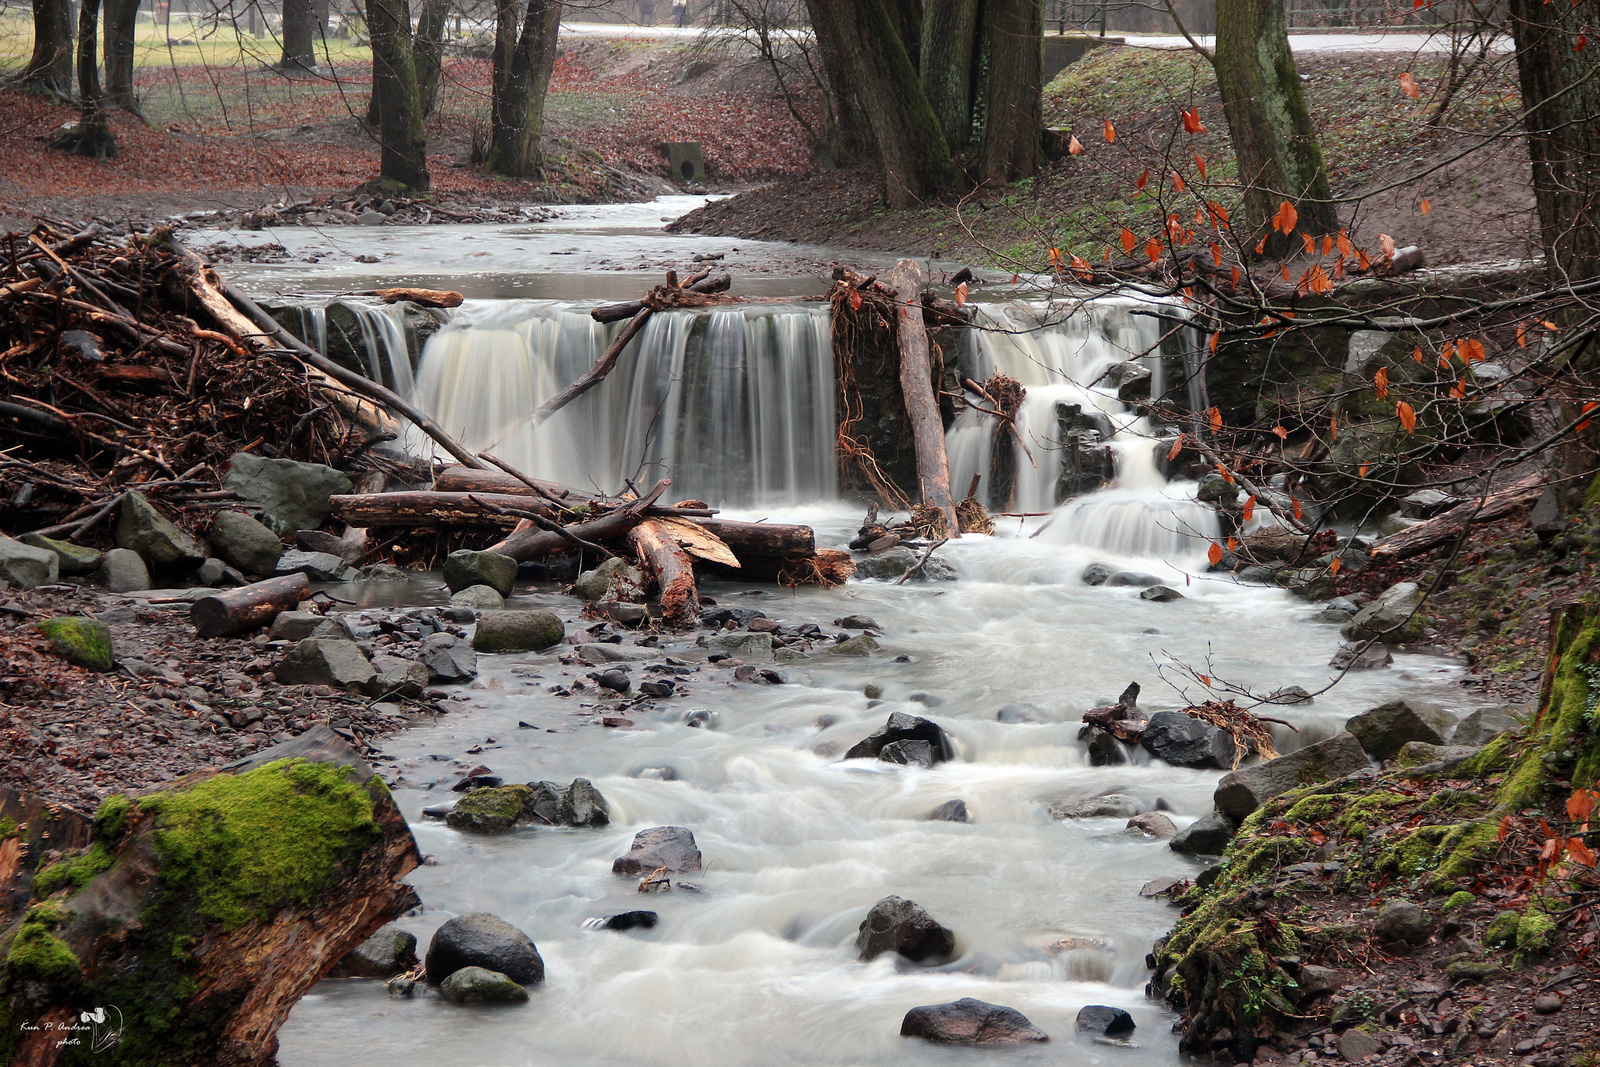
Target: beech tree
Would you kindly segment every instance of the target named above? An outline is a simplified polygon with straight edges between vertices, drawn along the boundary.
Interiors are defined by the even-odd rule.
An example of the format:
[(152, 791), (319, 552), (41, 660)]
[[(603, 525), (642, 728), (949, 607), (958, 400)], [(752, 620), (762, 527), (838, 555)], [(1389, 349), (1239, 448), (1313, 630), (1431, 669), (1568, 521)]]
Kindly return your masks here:
[(406, 0), (366, 0), (366, 11), (373, 56), (373, 100), (381, 152), (381, 179), (413, 192), (426, 191), (430, 185), (426, 159), (426, 136), (414, 62), (410, 15)]
[[(554, 66), (561, 9), (561, 0), (528, 0), (521, 28), (513, 46), (507, 50), (498, 39), (493, 55), (494, 65), (493, 80), (494, 98), (491, 109), (491, 138), (486, 163), (487, 171), (511, 177), (530, 177), (536, 173), (541, 161), (539, 144), (542, 131), (546, 91)], [(501, 7), (496, 15), (503, 16), (507, 5), (513, 10), (512, 18), (497, 17), (497, 30), (514, 24), (515, 2)]]
[(313, 0), (283, 0), (281, 37), (282, 51), (279, 68), (286, 73), (292, 74), (297, 71), (308, 71), (316, 65), (314, 48), (318, 21)]
[(115, 105), (131, 110), (137, 110), (133, 87), (134, 47), (134, 35), (140, 0), (104, 0), (105, 72), (105, 92)]
[(34, 44), (30, 60), (17, 79), (19, 86), (64, 97), (71, 96), (72, 86), (73, 47), (68, 0), (33, 0)]

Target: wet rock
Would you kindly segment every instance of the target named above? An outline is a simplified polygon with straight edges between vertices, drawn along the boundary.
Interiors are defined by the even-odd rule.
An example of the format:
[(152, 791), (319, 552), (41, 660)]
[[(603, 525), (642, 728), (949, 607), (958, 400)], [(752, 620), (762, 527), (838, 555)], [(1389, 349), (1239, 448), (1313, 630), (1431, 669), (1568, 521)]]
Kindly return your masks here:
[(1159, 812), (1147, 812), (1131, 818), (1126, 825), (1126, 829), (1129, 833), (1138, 834), (1157, 840), (1171, 840), (1177, 833), (1177, 827), (1169, 817)]
[(707, 639), (707, 646), (712, 649), (725, 652), (740, 659), (771, 659), (773, 642), (771, 633), (732, 632), (713, 635)]
[(1237, 503), (1239, 491), (1238, 486), (1221, 475), (1213, 473), (1208, 475), (1201, 481), (1197, 490), (1196, 498), (1202, 503), (1217, 505), (1228, 505)]
[(437, 984), (464, 967), (478, 967), (497, 972), (524, 986), (543, 982), (544, 965), (535, 945), (525, 933), (499, 917), (486, 912), (473, 912), (452, 918), (443, 924), (431, 938), (425, 961), (425, 968), (428, 980)]
[(1168, 602), (1185, 599), (1182, 593), (1165, 585), (1155, 585), (1143, 589), (1139, 595), (1144, 600), (1158, 602)]
[(142, 494), (131, 490), (123, 493), (114, 539), (119, 547), (137, 552), (149, 565), (160, 568), (191, 568), (204, 561), (205, 553), (197, 540), (160, 514)]
[(1169, 843), (1171, 849), (1182, 854), (1194, 856), (1220, 856), (1237, 831), (1238, 821), (1219, 811), (1213, 811), (1203, 816), (1175, 834)]
[(1262, 527), (1243, 538), (1238, 555), (1257, 564), (1281, 563), (1290, 564), (1298, 562), (1305, 550), (1307, 543), (1307, 536), (1297, 533), (1284, 526), (1276, 524)]
[(1301, 686), (1287, 686), (1274, 691), (1267, 699), (1267, 703), (1278, 705), (1296, 705), (1314, 703), (1314, 696)]
[(953, 933), (939, 924), (920, 906), (897, 896), (890, 896), (877, 901), (859, 927), (856, 946), (860, 960), (869, 961), (886, 952), (896, 952), (913, 963), (941, 963), (951, 958), (955, 951), (955, 939)]
[(75, 665), (96, 671), (109, 671), (116, 668), (110, 627), (105, 622), (81, 617), (57, 617), (40, 621), (38, 628), (64, 658)]
[(1087, 725), (1080, 730), (1079, 739), (1086, 743), (1090, 766), (1111, 766), (1129, 762), (1125, 746), (1108, 730), (1093, 726)]
[(471, 833), (488, 834), (504, 833), (514, 827), (531, 821), (535, 790), (527, 785), (507, 785), (494, 787), (474, 789), (461, 799), (445, 816), (446, 822), (451, 828)]
[(675, 692), (675, 684), (669, 679), (659, 679), (641, 682), (638, 688), (641, 695), (656, 698), (665, 698), (673, 696)]
[(836, 621), (836, 625), (846, 629), (882, 629), (873, 618), (863, 615), (850, 615)]
[(403, 975), (390, 979), (386, 984), (386, 991), (390, 997), (410, 998), (415, 995), (416, 980)]
[(221, 512), (213, 519), (210, 531), (210, 541), (217, 556), (246, 574), (260, 577), (274, 575), (277, 561), (283, 552), (283, 546), (277, 534), (253, 518), (240, 512)]
[(739, 627), (747, 627), (752, 620), (759, 618), (766, 618), (765, 614), (757, 609), (736, 607), (718, 607), (701, 613), (699, 618), (702, 625), (720, 629), (730, 622)]
[(1112, 1037), (1119, 1037), (1135, 1032), (1135, 1024), (1130, 1014), (1122, 1009), (1101, 1005), (1087, 1005), (1078, 1012), (1075, 1023), (1075, 1030), (1080, 1033), (1088, 1033), (1101, 1034)]
[(1274, 577), (1275, 582), (1303, 599), (1316, 601), (1330, 599), (1334, 594), (1335, 588), (1333, 576), (1325, 566), (1315, 565), (1301, 568), (1280, 570)]
[(631, 929), (652, 929), (658, 924), (659, 918), (656, 912), (645, 910), (635, 910), (614, 915), (607, 917), (599, 924), (599, 928), (616, 931), (623, 931)]
[(38, 586), (55, 582), (59, 575), (59, 559), (53, 551), (25, 544), (0, 534), (0, 579), (14, 587), (25, 590), (30, 590)]
[(1344, 983), (1340, 972), (1331, 968), (1307, 964), (1302, 964), (1298, 977), (1299, 995), (1301, 1003), (1306, 1003), (1339, 990)]
[(1564, 1003), (1560, 995), (1547, 993), (1535, 997), (1533, 1004), (1533, 1009), (1537, 1014), (1544, 1015), (1554, 1014), (1562, 1010)]
[(871, 636), (867, 634), (861, 634), (836, 643), (826, 648), (827, 653), (840, 656), (868, 656), (879, 649), (879, 643)]
[(323, 623), (327, 621), (327, 617), (315, 612), (297, 610), (281, 612), (275, 617), (268, 633), (271, 640), (284, 640), (297, 642), (310, 636)]
[(498, 591), (488, 585), (472, 585), (454, 593), (449, 601), (452, 606), (464, 607), (478, 611), (493, 611), (505, 609), (505, 600)]
[(1151, 387), (1152, 371), (1141, 362), (1130, 360), (1114, 364), (1102, 375), (1102, 382), (1108, 387), (1116, 391), (1119, 400), (1126, 404), (1131, 404), (1139, 400), (1151, 400)]
[(374, 935), (343, 957), (330, 973), (328, 977), (349, 977), (386, 978), (406, 972), (419, 960), (416, 954), (417, 940), (415, 935), (401, 930), (391, 923), (381, 927)]
[(1433, 745), (1418, 741), (1404, 744), (1394, 758), (1397, 765), (1403, 768), (1420, 768), (1425, 766), (1431, 771), (1445, 771), (1460, 765), (1481, 751), (1481, 746)]
[(358, 645), (346, 638), (330, 637), (310, 637), (299, 642), (274, 666), (274, 673), (281, 684), (321, 685), (366, 692), (376, 680), (378, 674)]
[(1080, 581), (1086, 586), (1102, 586), (1114, 575), (1115, 571), (1107, 565), (1096, 562), (1088, 565), (1080, 574)]
[(1431, 933), (1432, 924), (1426, 912), (1416, 904), (1409, 901), (1393, 901), (1380, 908), (1373, 925), (1373, 933), (1380, 941), (1388, 943), (1403, 942), (1414, 944), (1426, 943)]
[(1176, 766), (1203, 768), (1229, 769), (1234, 765), (1236, 751), (1232, 734), (1182, 712), (1164, 711), (1152, 714), (1141, 739), (1141, 744), (1154, 757)]
[(658, 650), (612, 644), (597, 644), (577, 645), (578, 654), (584, 659), (592, 663), (623, 663), (659, 659), (662, 653)]
[(632, 684), (630, 676), (624, 668), (614, 668), (613, 669), (595, 673), (588, 676), (602, 688), (618, 693), (625, 694), (630, 690)]
[(1160, 585), (1161, 580), (1155, 576), (1137, 572), (1125, 571), (1113, 573), (1104, 583), (1107, 587), (1152, 587)]
[(626, 627), (636, 628), (644, 624), (649, 614), (643, 605), (631, 603), (609, 602), (606, 605), (606, 613), (611, 620)]
[(935, 761), (933, 749), (928, 742), (920, 740), (905, 740), (893, 742), (884, 746), (878, 754), (878, 759), (883, 762), (901, 765), (931, 768)]
[(1364, 649), (1359, 642), (1342, 645), (1328, 665), (1337, 670), (1366, 670), (1387, 667), (1393, 663), (1393, 656), (1388, 647), (1380, 643), (1374, 643)]
[(707, 709), (692, 709), (685, 717), (685, 723), (689, 728), (715, 729), (719, 718), (715, 712)]
[(1417, 610), (1424, 595), (1416, 583), (1402, 582), (1391, 586), (1380, 594), (1341, 629), (1341, 635), (1352, 642), (1376, 638), (1387, 644), (1397, 644), (1413, 639), (1421, 634), (1424, 619)]
[(1350, 732), (1342, 732), (1332, 737), (1263, 763), (1230, 772), (1222, 778), (1214, 795), (1214, 800), (1219, 811), (1241, 820), (1268, 800), (1292, 789), (1370, 769), (1370, 763), (1359, 741)]
[[(859, 580), (898, 580), (915, 566), (922, 555), (905, 546), (897, 546), (881, 553), (858, 558), (853, 578)], [(907, 580), (911, 582), (942, 581), (956, 579), (956, 571), (953, 565), (936, 555), (931, 557)]]
[(479, 616), (472, 643), (474, 649), (485, 652), (538, 651), (557, 645), (565, 636), (564, 624), (554, 613), (546, 610), (501, 610), (482, 612)]
[(1399, 699), (1374, 707), (1347, 720), (1344, 728), (1354, 735), (1370, 757), (1381, 761), (1393, 758), (1408, 741), (1419, 741), (1434, 745), (1442, 745), (1454, 731), (1456, 721), (1454, 716), (1439, 705), (1412, 699)]
[(1518, 728), (1517, 720), (1504, 708), (1480, 708), (1470, 713), (1459, 722), (1451, 739), (1455, 744), (1472, 746), (1483, 745), (1501, 734)]
[(227, 577), (228, 567), (222, 560), (215, 558), (208, 558), (197, 568), (194, 577), (199, 584), (209, 587), (216, 587)]
[(405, 570), (389, 563), (376, 563), (361, 568), (360, 575), (363, 580), (372, 581), (408, 581), (414, 576)]
[(341, 557), (330, 553), (310, 552), (296, 549), (283, 552), (275, 564), (275, 573), (280, 576), (301, 573), (314, 582), (337, 582), (356, 578), (360, 574)]
[(1030, 724), (1042, 722), (1042, 710), (1031, 704), (1007, 704), (999, 709), (995, 715), (998, 722), (1011, 724)]
[(1338, 1037), (1337, 1047), (1341, 1058), (1348, 1062), (1358, 1063), (1381, 1052), (1383, 1047), (1378, 1038), (1359, 1029), (1351, 1028)]
[(448, 1002), (460, 1005), (490, 1003), (519, 1003), (528, 1001), (528, 994), (523, 986), (511, 980), (507, 975), (481, 967), (469, 966), (456, 971), (440, 983), (440, 995)]
[(151, 589), (152, 585), (148, 569), (142, 557), (130, 549), (118, 548), (106, 552), (101, 564), (101, 571), (108, 589), (115, 593), (135, 592)]
[(1036, 1027), (1021, 1013), (1012, 1008), (990, 1004), (970, 997), (952, 1003), (916, 1007), (908, 1011), (902, 1022), (901, 1035), (939, 1043), (993, 1045), (1007, 1045), (1046, 1042), (1049, 1036)]
[[(35, 532), (25, 534), (17, 539), (21, 544), (53, 553), (56, 557), (59, 575), (84, 575), (93, 573), (100, 565), (103, 555), (99, 550), (47, 537)], [(0, 544), (0, 577), (4, 577), (4, 547)]]
[(969, 814), (965, 802), (959, 799), (944, 802), (923, 817), (928, 821), (944, 821), (964, 823), (970, 822)]
[(878, 758), (885, 746), (902, 741), (922, 741), (928, 743), (933, 763), (953, 759), (953, 750), (942, 728), (930, 720), (902, 712), (894, 712), (888, 718), (885, 725), (847, 751), (844, 758)]
[(625, 602), (643, 601), (647, 582), (643, 574), (635, 565), (619, 556), (605, 561), (598, 566), (581, 574), (569, 589), (571, 595), (592, 603), (607, 599)]
[(1132, 797), (1119, 794), (1106, 794), (1094, 797), (1070, 799), (1054, 802), (1049, 807), (1050, 818), (1057, 820), (1092, 818), (1115, 818), (1126, 819), (1140, 814), (1144, 807)]
[(341, 472), (321, 464), (302, 463), (284, 459), (267, 459), (246, 453), (232, 455), (224, 486), (237, 492), (241, 499), (255, 505), (261, 512), (263, 521), (268, 528), (282, 536), (320, 527), (331, 513), (331, 496), (352, 493), (351, 480)]
[(380, 653), (371, 656), (371, 662), (377, 676), (368, 691), (374, 696), (414, 698), (420, 697), (430, 680), (427, 668), (416, 661)]
[(448, 684), (469, 681), (477, 676), (476, 653), (465, 641), (449, 633), (435, 633), (426, 638), (422, 643), (419, 660), (427, 669), (432, 682)]
[(487, 585), (503, 597), (510, 595), (517, 575), (517, 561), (508, 556), (493, 552), (462, 549), (448, 554), (442, 569), (442, 577), (453, 593), (475, 585)]
[(361, 540), (349, 540), (325, 531), (312, 529), (298, 531), (295, 536), (296, 545), (302, 550), (336, 555), (353, 567), (360, 567), (366, 555), (365, 543)]
[(613, 864), (613, 873), (622, 876), (641, 876), (662, 869), (667, 873), (693, 873), (702, 870), (702, 857), (691, 831), (683, 827), (667, 826), (647, 829), (636, 834), (629, 853), (616, 859)]

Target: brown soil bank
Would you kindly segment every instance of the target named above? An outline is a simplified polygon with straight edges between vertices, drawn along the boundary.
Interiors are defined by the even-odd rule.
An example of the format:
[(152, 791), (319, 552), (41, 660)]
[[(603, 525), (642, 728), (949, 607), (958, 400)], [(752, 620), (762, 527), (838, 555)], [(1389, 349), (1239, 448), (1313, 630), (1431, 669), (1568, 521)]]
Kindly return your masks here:
[[(689, 214), (672, 227), (680, 231), (852, 247), (969, 260), (1000, 269), (1023, 272), (1043, 269), (1050, 247), (1098, 260), (1106, 247), (1119, 256), (1118, 236), (1125, 225), (1143, 242), (1169, 213), (1186, 220), (1202, 197), (1231, 207), (1238, 201), (1236, 170), (1218, 93), (1207, 64), (1193, 53), (1110, 46), (1096, 50), (1061, 74), (1046, 90), (1046, 121), (1078, 139), (1084, 151), (1046, 165), (1036, 178), (996, 190), (953, 194), (916, 211), (888, 211), (868, 167), (823, 174), (753, 190)], [(1311, 108), (1347, 225), (1358, 244), (1375, 244), (1379, 232), (1422, 247), (1430, 265), (1527, 258), (1537, 247), (1529, 165), (1521, 136), (1494, 134), (1515, 121), (1518, 92), (1510, 59), (1483, 64), (1459, 87), (1442, 119), (1433, 121), (1445, 79), (1446, 58), (1343, 54), (1297, 56)], [(1179, 110), (1195, 106), (1206, 129), (1192, 137), (1182, 132)], [(1421, 88), (1420, 100), (1406, 96), (1399, 80), (1408, 71)], [(1378, 190), (1416, 173), (1426, 177), (1397, 189)], [(1106, 141), (1106, 122), (1114, 127), (1115, 141)]]

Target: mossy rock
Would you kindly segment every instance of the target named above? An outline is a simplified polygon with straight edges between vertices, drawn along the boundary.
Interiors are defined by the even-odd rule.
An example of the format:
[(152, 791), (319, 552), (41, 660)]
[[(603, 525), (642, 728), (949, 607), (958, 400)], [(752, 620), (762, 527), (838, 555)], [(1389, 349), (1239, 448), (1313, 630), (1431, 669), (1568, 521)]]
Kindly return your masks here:
[(37, 624), (40, 630), (69, 662), (88, 669), (104, 672), (114, 670), (115, 660), (110, 629), (106, 624), (94, 619), (75, 617), (52, 617)]
[(90, 848), (78, 855), (60, 860), (40, 870), (33, 880), (34, 897), (45, 898), (64, 888), (71, 895), (81, 891), (93, 878), (111, 867), (115, 858), (102, 842), (96, 840)]
[(452, 828), (468, 832), (489, 834), (505, 832), (524, 820), (532, 810), (535, 797), (535, 789), (521, 784), (477, 789), (467, 794), (447, 815), (446, 822)]
[(1517, 921), (1515, 940), (1519, 958), (1541, 954), (1548, 951), (1553, 943), (1556, 931), (1556, 924), (1550, 916), (1541, 911), (1531, 908)]
[(1476, 895), (1468, 891), (1462, 890), (1454, 893), (1446, 900), (1442, 907), (1446, 910), (1453, 910), (1473, 904), (1478, 899)]
[(1506, 910), (1499, 912), (1491, 922), (1484, 935), (1484, 944), (1491, 948), (1504, 948), (1512, 946), (1516, 943), (1519, 924), (1521, 917), (1516, 911)]
[(8, 978), (27, 979), (57, 986), (75, 984), (81, 976), (80, 962), (71, 949), (51, 932), (66, 921), (67, 916), (60, 909), (46, 905), (36, 905), (27, 912), (12, 939), (5, 958), (5, 970)]

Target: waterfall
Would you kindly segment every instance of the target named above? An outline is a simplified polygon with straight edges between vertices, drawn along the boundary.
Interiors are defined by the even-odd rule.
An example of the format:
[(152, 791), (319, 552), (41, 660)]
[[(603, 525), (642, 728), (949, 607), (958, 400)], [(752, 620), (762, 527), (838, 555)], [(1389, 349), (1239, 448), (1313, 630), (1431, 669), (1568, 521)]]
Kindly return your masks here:
[(416, 404), (473, 451), (488, 449), (526, 473), (583, 488), (616, 491), (625, 483), (672, 477), (672, 499), (698, 497), (721, 505), (790, 504), (831, 498), (835, 491), (833, 367), (826, 308), (743, 307), (704, 312), (672, 312), (655, 314), (603, 382), (536, 428), (528, 418), (538, 406), (593, 365), (622, 326), (597, 324), (584, 309), (546, 303), (473, 303), (426, 343), (413, 392)]
[[(369, 377), (373, 380), (387, 385), (402, 396), (409, 395), (414, 388), (414, 377), (408, 347), (402, 309), (399, 305), (372, 305), (355, 302), (339, 301), (340, 305), (353, 314), (359, 328)], [(325, 347), (326, 341), (325, 313), (321, 336)]]
[(998, 370), (1020, 381), (1027, 393), (1016, 414), (1017, 439), (1000, 441), (1009, 454), (996, 457), (993, 418), (970, 406), (960, 413), (946, 435), (953, 490), (961, 494), (979, 474), (979, 499), (992, 499), (990, 478), (1003, 459), (1015, 473), (1011, 511), (1052, 514), (1036, 537), (1126, 555), (1177, 559), (1194, 556), (1220, 535), (1215, 512), (1194, 500), (1194, 483), (1168, 482), (1157, 462), (1173, 436), (1118, 400), (1119, 364), (1137, 363), (1149, 371), (1150, 396), (1165, 395), (1174, 353), (1169, 321), (1150, 315), (1156, 305), (1136, 298), (1102, 298), (1062, 316), (1021, 305), (978, 306), (978, 329), (962, 360), (964, 374), (982, 384)]

